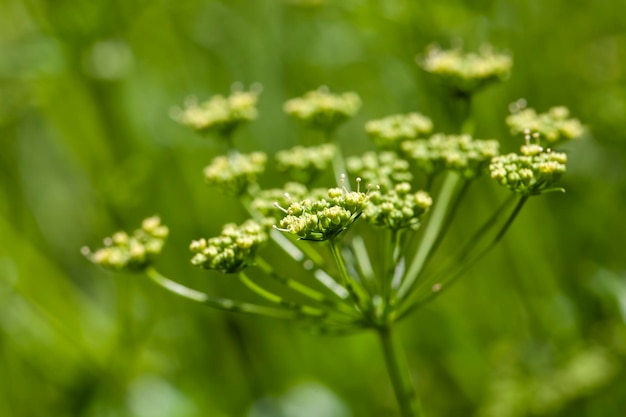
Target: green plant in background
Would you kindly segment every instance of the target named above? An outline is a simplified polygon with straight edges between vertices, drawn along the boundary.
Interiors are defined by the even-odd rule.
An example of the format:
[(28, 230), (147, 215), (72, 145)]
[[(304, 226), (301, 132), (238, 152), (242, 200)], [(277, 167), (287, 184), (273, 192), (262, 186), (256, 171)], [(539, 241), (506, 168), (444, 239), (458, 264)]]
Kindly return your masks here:
[[(226, 224), (218, 237), (200, 237), (190, 244), (193, 265), (233, 276), (259, 298), (257, 303), (214, 297), (185, 286), (162, 275), (156, 267), (156, 256), (161, 250), (168, 231), (156, 216), (148, 219), (131, 236), (121, 231), (106, 239), (104, 249), (82, 251), (90, 261), (114, 270), (124, 269), (141, 272), (169, 292), (218, 309), (294, 320), (320, 333), (341, 334), (371, 330), (378, 335), (401, 412), (404, 417), (424, 416), (401, 348), (395, 334), (396, 324), (443, 292), (500, 241), (530, 197), (561, 190), (554, 186), (566, 169), (566, 155), (551, 148), (582, 135), (584, 128), (561, 107), (539, 115), (517, 103), (507, 121), (513, 134), (523, 133), (525, 142), (519, 153), (499, 154), (499, 141), (478, 139), (472, 137), (471, 97), (490, 83), (508, 77), (513, 60), (484, 47), (478, 55), (432, 48), (420, 62), (425, 70), (443, 79), (457, 98), (469, 104), (458, 134), (433, 133), (433, 121), (418, 112), (394, 115), (366, 123), (365, 130), (378, 150), (345, 158), (334, 133), (359, 110), (362, 101), (356, 93), (333, 94), (325, 87), (286, 102), (285, 112), (320, 134), (320, 145), (282, 150), (275, 157), (277, 169), (287, 174), (292, 181), (276, 188), (263, 188), (260, 179), (269, 161), (265, 152), (241, 154), (234, 145), (234, 133), (239, 126), (257, 118), (256, 104), (260, 88), (245, 92), (238, 88), (228, 97), (216, 96), (203, 103), (191, 100), (171, 114), (176, 121), (224, 142), (228, 154), (216, 157), (203, 171), (207, 183), (239, 198), (251, 217), (241, 224)], [(472, 184), (492, 180), (513, 192), (484, 219), (464, 218), (460, 209)], [(432, 262), (451, 225), (456, 221), (476, 225), (474, 234), (454, 248), (455, 252)], [(301, 267), (302, 272), (287, 273), (264, 259), (264, 246), (274, 245)], [(336, 182), (325, 188), (319, 186), (328, 170), (332, 171)]]

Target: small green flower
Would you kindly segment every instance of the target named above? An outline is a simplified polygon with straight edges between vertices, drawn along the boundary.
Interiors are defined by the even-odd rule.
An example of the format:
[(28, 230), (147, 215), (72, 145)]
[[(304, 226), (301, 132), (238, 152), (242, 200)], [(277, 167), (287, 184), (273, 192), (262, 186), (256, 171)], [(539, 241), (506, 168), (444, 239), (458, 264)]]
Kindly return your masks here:
[[(292, 202), (287, 209), (277, 206), (287, 215), (280, 221), (279, 226), (274, 226), (277, 230), (297, 235), (301, 240), (308, 240), (321, 241), (337, 237), (341, 233), (346, 230), (358, 219), (368, 202), (368, 194), (359, 191), (361, 187), (357, 187), (357, 191), (348, 191), (344, 188), (332, 188), (328, 190), (326, 199), (307, 199)], [(360, 178), (356, 182), (360, 184)]]
[(340, 125), (351, 117), (354, 116), (361, 106), (361, 101), (357, 93), (349, 92), (340, 95), (330, 93), (326, 87), (321, 87), (317, 90), (311, 91), (307, 93), (302, 97), (289, 100), (284, 104), (284, 111), (289, 115), (304, 122), (309, 127), (326, 132), (331, 133)]
[(93, 252), (87, 247), (81, 248), (81, 253), (92, 262), (108, 269), (117, 270), (142, 271), (152, 263), (161, 251), (169, 233), (169, 229), (160, 223), (160, 219), (157, 215), (144, 220), (140, 229), (135, 230), (131, 236), (123, 231), (118, 232), (104, 239), (104, 247), (100, 248)]
[(396, 231), (401, 229), (410, 228), (414, 230), (420, 226), (421, 216), (429, 209), (432, 204), (432, 199), (429, 194), (423, 191), (412, 193), (410, 184), (406, 182), (395, 185), (393, 189), (385, 193), (378, 190), (369, 193), (369, 202), (363, 213), (364, 217), (370, 221), (374, 225), (388, 228)]
[(506, 122), (511, 130), (512, 134), (538, 134), (551, 146), (556, 146), (567, 141), (581, 137), (584, 133), (585, 129), (579, 120), (574, 118), (569, 118), (570, 112), (566, 107), (561, 106), (551, 108), (548, 112), (539, 114), (534, 109), (530, 108), (524, 109), (514, 108), (515, 112), (506, 118)]
[(193, 241), (190, 245), (190, 249), (194, 254), (191, 261), (193, 265), (208, 269), (221, 271), (225, 273), (235, 273), (248, 266), (253, 262), (259, 247), (267, 241), (268, 237), (261, 225), (252, 220), (248, 220), (241, 225), (237, 225), (233, 223), (225, 225), (222, 230), (220, 236), (207, 239), (201, 239)]
[(525, 195), (536, 195), (549, 190), (552, 185), (558, 180), (566, 170), (567, 155), (563, 153), (553, 152), (549, 149), (545, 150), (538, 144), (527, 144), (521, 147), (521, 155), (513, 153), (495, 157), (489, 167), (492, 178), (502, 185), (517, 193)]
[(471, 179), (476, 177), (486, 170), (492, 158), (498, 154), (499, 144), (497, 140), (484, 140), (474, 139), (469, 135), (452, 135), (436, 134), (427, 140), (404, 141), (401, 147), (407, 158), (415, 163), (419, 169), (429, 175), (437, 174), (445, 170), (451, 170), (456, 171), (466, 179)]
[(373, 184), (377, 186), (384, 192), (393, 189), (394, 185), (403, 182), (410, 182), (413, 178), (408, 161), (401, 158), (393, 152), (388, 151), (384, 152), (368, 152), (359, 157), (349, 157), (346, 163), (348, 172), (353, 175), (364, 179), (366, 184)]
[(425, 71), (440, 76), (459, 92), (466, 94), (470, 94), (490, 83), (504, 79), (509, 76), (512, 66), (512, 58), (508, 55), (494, 53), (490, 45), (483, 46), (478, 53), (465, 53), (459, 48), (448, 50), (443, 50), (433, 44), (428, 49), (425, 57), (417, 60)]
[(259, 114), (256, 107), (261, 88), (254, 88), (249, 91), (233, 91), (230, 96), (214, 95), (208, 100), (200, 102), (194, 97), (187, 99), (183, 108), (177, 108), (173, 109), (171, 115), (174, 120), (183, 125), (188, 126), (201, 133), (216, 133), (228, 139), (232, 133), (238, 126), (256, 119)]
[(254, 152), (249, 154), (235, 154), (229, 157), (221, 156), (214, 158), (210, 165), (204, 168), (204, 175), (206, 182), (210, 185), (216, 185), (222, 188), (226, 192), (234, 195), (239, 196), (247, 192), (249, 186), (257, 183), (257, 177), (264, 172), (267, 159), (266, 153), (260, 152)]
[(325, 197), (327, 193), (327, 189), (320, 188), (309, 190), (304, 184), (293, 182), (287, 182), (283, 188), (278, 188), (266, 190), (262, 190), (257, 193), (251, 204), (251, 208), (263, 216), (267, 219), (272, 219), (270, 227), (274, 224), (281, 218), (283, 213), (278, 207), (283, 206), (288, 206), (294, 201), (299, 201), (306, 198), (313, 199), (321, 199)]
[(419, 113), (411, 113), (407, 114), (401, 114), (389, 116), (382, 119), (373, 120), (366, 123), (365, 130), (376, 146), (382, 149), (397, 150), (403, 141), (416, 139), (421, 135), (430, 133), (433, 128), (433, 123), (429, 118)]
[(278, 170), (285, 172), (294, 180), (299, 181), (306, 184), (310, 184), (321, 172), (326, 170), (331, 165), (333, 157), (336, 151), (335, 145), (331, 144), (324, 144), (319, 146), (307, 147), (297, 146), (288, 150), (279, 151), (276, 155), (277, 165)]

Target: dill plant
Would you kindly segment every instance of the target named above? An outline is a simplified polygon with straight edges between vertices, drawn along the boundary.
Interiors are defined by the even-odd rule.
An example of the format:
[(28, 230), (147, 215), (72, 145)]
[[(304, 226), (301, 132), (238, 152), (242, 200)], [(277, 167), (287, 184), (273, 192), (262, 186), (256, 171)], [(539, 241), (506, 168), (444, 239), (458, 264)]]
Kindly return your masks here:
[[(160, 274), (155, 263), (169, 232), (157, 216), (146, 219), (140, 228), (130, 235), (121, 231), (104, 240), (104, 247), (94, 251), (83, 247), (83, 254), (92, 262), (112, 270), (129, 270), (143, 274), (169, 292), (216, 309), (293, 320), (322, 333), (341, 334), (363, 331), (377, 332), (401, 413), (405, 417), (424, 416), (401, 347), (396, 340), (395, 324), (439, 295), (484, 255), (503, 237), (529, 198), (562, 189), (554, 186), (566, 169), (567, 155), (552, 148), (584, 134), (583, 126), (563, 107), (556, 107), (541, 115), (521, 101), (515, 102), (506, 121), (513, 135), (522, 135), (521, 152), (500, 155), (498, 140), (473, 138), (470, 111), (458, 134), (432, 133), (437, 130), (428, 116), (415, 112), (385, 116), (367, 123), (364, 130), (377, 150), (345, 158), (334, 133), (360, 109), (361, 101), (357, 93), (334, 94), (324, 87), (285, 102), (284, 112), (320, 134), (322, 143), (314, 147), (298, 145), (275, 154), (275, 166), (291, 180), (274, 188), (263, 188), (258, 179), (269, 161), (265, 152), (239, 153), (233, 141), (237, 128), (256, 119), (260, 88), (254, 86), (249, 92), (238, 88), (227, 97), (217, 95), (202, 103), (193, 98), (171, 113), (174, 120), (226, 145), (227, 154), (215, 157), (203, 171), (206, 183), (240, 199), (251, 218), (224, 226), (219, 236), (197, 238), (190, 243), (191, 265), (232, 275), (259, 298), (258, 304), (216, 297), (191, 289)], [(511, 70), (512, 58), (486, 47), (477, 54), (431, 47), (417, 63), (444, 83), (456, 99), (467, 102), (469, 111), (472, 96), (489, 84), (505, 79)], [(492, 214), (447, 261), (425, 271), (456, 216), (471, 183), (484, 180), (497, 182), (510, 192)], [(302, 267), (302, 272), (292, 277), (278, 271), (262, 257), (264, 245), (275, 245)], [(259, 276), (269, 277), (286, 288), (280, 294), (264, 287)], [(336, 183), (322, 189), (316, 182), (328, 169), (333, 171)]]

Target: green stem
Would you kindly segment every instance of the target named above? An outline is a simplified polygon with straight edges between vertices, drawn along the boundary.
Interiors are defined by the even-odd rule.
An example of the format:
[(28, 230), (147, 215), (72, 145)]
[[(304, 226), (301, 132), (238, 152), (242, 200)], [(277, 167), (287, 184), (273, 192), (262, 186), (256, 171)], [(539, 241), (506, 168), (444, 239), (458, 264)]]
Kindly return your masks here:
[(416, 393), (404, 354), (392, 331), (391, 327), (388, 325), (376, 329), (382, 346), (387, 368), (397, 400), (403, 417), (424, 417), (421, 406), (417, 398)]
[(243, 303), (228, 299), (212, 297), (204, 293), (187, 287), (169, 279), (160, 274), (156, 269), (150, 267), (145, 270), (145, 274), (155, 283), (166, 290), (183, 298), (217, 309), (226, 311), (247, 313), (261, 316), (285, 319), (294, 319), (300, 317), (292, 311), (246, 303)]
[(453, 172), (449, 172), (445, 179), (444, 183), (438, 196), (425, 229), (424, 235), (414, 259), (410, 266), (398, 291), (397, 298), (401, 300), (408, 296), (427, 261), (435, 244), (446, 217), (447, 210), (455, 190), (456, 186), (460, 179), (459, 175)]
[(340, 252), (339, 248), (335, 239), (330, 239), (329, 241), (331, 252), (335, 261), (343, 282), (342, 283), (349, 293), (355, 307), (361, 312), (365, 311), (365, 301), (366, 297), (364, 292), (348, 273), (342, 256)]

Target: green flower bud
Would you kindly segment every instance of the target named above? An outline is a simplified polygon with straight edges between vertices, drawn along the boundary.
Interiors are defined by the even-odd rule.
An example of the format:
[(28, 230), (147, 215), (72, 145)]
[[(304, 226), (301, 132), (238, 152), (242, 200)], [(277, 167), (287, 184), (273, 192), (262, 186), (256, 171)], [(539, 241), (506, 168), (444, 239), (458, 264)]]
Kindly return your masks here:
[(382, 149), (394, 150), (398, 150), (403, 141), (416, 139), (421, 135), (430, 133), (433, 128), (433, 123), (429, 118), (418, 113), (409, 113), (389, 116), (385, 118), (367, 122), (365, 126), (365, 130), (376, 146)]
[(526, 145), (521, 147), (521, 154), (511, 153), (507, 155), (498, 156), (493, 159), (489, 167), (492, 178), (502, 185), (517, 193), (525, 195), (533, 195), (540, 194), (551, 187), (565, 172), (567, 158), (566, 154), (544, 150), (536, 145)]
[(230, 136), (237, 127), (243, 124), (251, 121), (257, 118), (258, 112), (256, 106), (261, 89), (259, 88), (253, 88), (248, 92), (235, 90), (227, 97), (216, 95), (203, 102), (199, 102), (193, 97), (186, 100), (183, 108), (176, 108), (172, 110), (171, 115), (173, 119), (179, 123), (192, 128), (201, 133), (216, 133), (226, 138)]
[(237, 154), (231, 157), (221, 156), (214, 158), (210, 165), (203, 170), (206, 182), (210, 185), (216, 185), (222, 188), (226, 192), (238, 196), (243, 194), (247, 191), (249, 186), (256, 183), (259, 175), (264, 172), (267, 159), (266, 153), (261, 152), (254, 152), (250, 154)]
[(376, 226), (385, 227), (396, 231), (402, 229), (409, 228), (415, 230), (421, 225), (421, 216), (429, 209), (432, 204), (432, 200), (428, 193), (421, 191), (415, 193), (411, 193), (411, 185), (408, 183), (401, 183), (396, 185), (393, 189), (383, 193), (379, 190), (373, 191), (369, 194), (369, 203), (363, 212), (363, 216)]
[(413, 178), (410, 168), (409, 162), (399, 157), (393, 152), (385, 151), (387, 152), (368, 152), (359, 157), (349, 157), (346, 162), (348, 172), (352, 175), (358, 176), (364, 179), (365, 183), (378, 185), (383, 192), (393, 188), (395, 184), (402, 182), (410, 182)]
[(267, 241), (268, 237), (263, 228), (260, 224), (252, 220), (248, 220), (241, 225), (231, 224), (224, 225), (220, 236), (207, 239), (202, 238), (191, 242), (190, 249), (194, 254), (191, 261), (194, 266), (198, 266), (207, 269), (218, 270), (225, 273), (235, 273), (248, 266), (253, 262), (259, 247)]
[(294, 180), (306, 184), (310, 184), (320, 172), (327, 170), (331, 164), (337, 148), (332, 144), (324, 144), (319, 146), (307, 147), (297, 146), (288, 150), (279, 151), (276, 155), (277, 165), (278, 170), (285, 172)]
[(142, 271), (152, 263), (161, 251), (169, 233), (169, 229), (160, 223), (160, 219), (157, 215), (144, 220), (141, 228), (136, 230), (130, 236), (125, 232), (121, 231), (114, 234), (110, 237), (104, 239), (104, 247), (100, 248), (93, 252), (87, 247), (81, 248), (81, 253), (92, 262), (108, 269), (117, 270)]
[(549, 145), (553, 147), (573, 139), (580, 138), (584, 133), (585, 130), (579, 119), (569, 118), (569, 110), (563, 106), (551, 108), (548, 112), (539, 114), (532, 108), (523, 109), (524, 102), (520, 105), (515, 104), (510, 107), (514, 113), (507, 117), (506, 122), (511, 130), (512, 134), (524, 134), (528, 142), (531, 137), (544, 139)]
[[(307, 199), (292, 202), (287, 209), (278, 206), (286, 215), (275, 228), (280, 231), (297, 235), (301, 240), (308, 240), (321, 241), (337, 237), (341, 233), (349, 228), (357, 219), (367, 205), (369, 198), (367, 194), (360, 192), (360, 187), (357, 187), (357, 191), (348, 191), (344, 188), (332, 188), (328, 190), (327, 197), (315, 200)], [(356, 180), (360, 185), (360, 179)]]
[(419, 169), (429, 175), (437, 174), (445, 170), (454, 170), (467, 179), (475, 178), (487, 169), (492, 158), (498, 154), (499, 144), (496, 140), (484, 140), (474, 139), (469, 135), (452, 135), (436, 134), (427, 140), (404, 141), (400, 147), (408, 159), (414, 162)]
[(339, 95), (330, 93), (326, 87), (321, 87), (317, 90), (308, 92), (302, 98), (295, 98), (287, 101), (284, 106), (284, 111), (289, 115), (305, 123), (308, 127), (326, 132), (333, 132), (336, 128), (355, 114), (359, 109), (361, 105), (361, 101), (359, 97), (356, 93), (350, 92)]
[(470, 94), (493, 82), (505, 79), (509, 76), (512, 66), (512, 58), (508, 55), (494, 53), (489, 45), (483, 46), (478, 53), (463, 53), (462, 49), (443, 50), (432, 44), (428, 49), (425, 57), (418, 58), (418, 62), (425, 71), (440, 76), (457, 91), (466, 94)]

